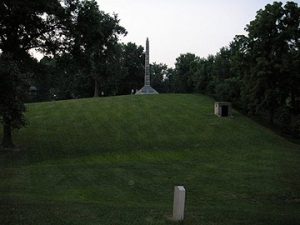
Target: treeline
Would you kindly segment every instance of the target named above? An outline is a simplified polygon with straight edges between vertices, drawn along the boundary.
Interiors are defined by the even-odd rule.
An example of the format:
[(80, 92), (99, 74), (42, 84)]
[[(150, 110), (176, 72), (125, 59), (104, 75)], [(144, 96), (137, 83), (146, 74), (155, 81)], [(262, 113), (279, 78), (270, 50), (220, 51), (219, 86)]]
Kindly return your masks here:
[(54, 57), (44, 57), (39, 64), (40, 71), (36, 74), (36, 78), (32, 80), (31, 84), (36, 88), (36, 92), (31, 93), (29, 100), (30, 101), (57, 100), (66, 99), (90, 97), (124, 95), (130, 94), (134, 90), (138, 89), (143, 85), (144, 79), (144, 50), (142, 46), (138, 46), (133, 43), (121, 44), (117, 42), (114, 46), (114, 53), (106, 59), (105, 63), (99, 65), (96, 63), (94, 65), (98, 67), (95, 71), (95, 75), (90, 74), (89, 71), (88, 60), (84, 57), (78, 59), (69, 53)]
[(229, 101), (233, 103), (234, 107), (249, 115), (256, 115), (263, 119), (268, 119), (270, 123), (278, 125), (284, 133), (299, 137), (300, 133), (300, 18), (300, 9), (296, 3), (292, 2), (288, 2), (284, 5), (278, 2), (274, 2), (273, 4), (269, 4), (263, 9), (257, 12), (256, 18), (247, 25), (246, 29), (247, 35), (236, 36), (228, 47), (223, 47), (216, 55), (212, 55), (206, 58), (201, 58), (193, 54), (184, 54), (177, 58), (174, 71), (166, 75), (168, 79), (164, 81), (172, 92), (187, 93), (202, 93), (213, 97), (218, 101)]

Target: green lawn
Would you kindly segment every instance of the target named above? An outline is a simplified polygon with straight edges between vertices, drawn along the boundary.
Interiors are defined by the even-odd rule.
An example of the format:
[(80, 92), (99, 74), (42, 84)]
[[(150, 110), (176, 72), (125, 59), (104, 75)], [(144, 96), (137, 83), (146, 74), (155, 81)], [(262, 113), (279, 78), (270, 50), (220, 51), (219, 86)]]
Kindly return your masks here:
[(213, 101), (207, 97), (196, 95), (159, 95), (155, 96), (131, 96), (77, 100), (32, 104), (28, 104), (28, 127), (15, 133), (15, 141), (21, 150), (17, 152), (0, 152), (0, 225), (148, 225), (172, 224), (165, 218), (172, 213), (173, 189), (174, 185), (185, 185), (187, 192), (185, 225), (234, 225), (238, 224), (253, 225), (291, 225), (300, 224), (300, 146), (291, 143), (236, 112), (234, 118), (224, 119), (213, 116)]

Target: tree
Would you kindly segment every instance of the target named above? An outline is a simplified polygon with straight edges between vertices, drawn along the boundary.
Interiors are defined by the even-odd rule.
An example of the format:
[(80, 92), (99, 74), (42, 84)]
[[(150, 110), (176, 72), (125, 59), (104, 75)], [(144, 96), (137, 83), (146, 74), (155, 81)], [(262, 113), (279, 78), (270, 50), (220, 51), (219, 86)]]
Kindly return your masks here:
[(169, 93), (174, 93), (176, 91), (175, 80), (176, 75), (175, 74), (175, 70), (172, 68), (168, 68), (166, 72), (164, 81), (164, 85), (166, 88), (166, 92)]
[(223, 47), (219, 51), (214, 58), (213, 74), (220, 80), (223, 80), (228, 78), (231, 76), (230, 71), (230, 52), (229, 48)]
[(103, 68), (109, 58), (111, 57), (112, 49), (117, 43), (119, 34), (120, 35), (126, 34), (126, 29), (119, 25), (119, 20), (116, 14), (112, 16), (99, 10), (98, 3), (94, 0), (85, 0), (78, 6), (78, 13), (74, 17), (74, 21), (71, 35), (74, 39), (74, 44), (72, 53), (75, 57), (79, 57), (82, 61), (86, 62), (88, 68), (87, 72), (89, 77), (94, 80), (94, 97), (99, 96), (99, 82), (104, 79)]
[(300, 7), (296, 3), (292, 2), (287, 2), (284, 8), (284, 13), (285, 15), (282, 21), (283, 25), (283, 31), (287, 45), (287, 51), (284, 58), (284, 71), (289, 75), (288, 81), (289, 81), (286, 87), (288, 89), (285, 91), (289, 92), (291, 103), (291, 108), (294, 114), (300, 114), (300, 107), (297, 107), (296, 102), (296, 97), (300, 97), (300, 72), (299, 74), (300, 68)]
[(119, 21), (116, 15), (111, 16), (99, 10), (97, 3), (94, 1), (65, 0), (64, 5), (66, 5), (64, 14), (63, 25), (64, 25), (63, 36), (65, 40), (64, 44), (59, 46), (59, 54), (53, 54), (42, 59), (40, 69), (42, 75), (34, 76), (33, 82), (43, 90), (45, 96), (55, 96), (56, 99), (66, 99), (82, 97), (99, 96), (99, 87), (107, 93), (116, 94), (117, 88), (116, 88), (119, 70), (121, 57), (121, 49), (118, 43), (118, 35), (125, 32), (124, 28), (118, 25)]
[(144, 49), (142, 46), (139, 46), (134, 43), (128, 42), (130, 43), (124, 44), (122, 46), (122, 54), (121, 58), (122, 74), (120, 74), (120, 87), (119, 94), (130, 94), (132, 89), (135, 90), (139, 89), (143, 86), (144, 82), (144, 64), (145, 60)]
[(25, 121), (24, 117), (25, 107), (23, 101), (24, 101), (25, 93), (24, 91), (26, 86), (25, 75), (20, 73), (19, 67), (16, 62), (11, 55), (6, 53), (2, 54), (1, 53), (0, 62), (0, 120), (3, 125), (3, 135), (2, 146), (6, 148), (10, 148), (14, 147), (12, 139), (12, 128), (20, 128), (25, 125)]
[(288, 2), (284, 8), (281, 2), (274, 2), (272, 5), (268, 4), (264, 10), (259, 10), (254, 21), (250, 22), (246, 29), (248, 32), (248, 62), (251, 68), (249, 73), (245, 76), (246, 88), (248, 90), (246, 94), (250, 96), (248, 105), (255, 106), (256, 111), (268, 110), (270, 122), (273, 123), (275, 114), (280, 107), (285, 105), (288, 98), (297, 94), (298, 89), (294, 84), (299, 84), (298, 70), (299, 54), (299, 8), (296, 3)]
[(43, 67), (44, 73), (43, 73), (45, 78), (50, 80), (43, 80), (39, 82), (41, 76), (39, 76), (34, 80), (37, 84), (41, 83), (44, 87), (48, 82), (48, 90), (50, 98), (61, 99), (66, 99), (82, 97), (88, 97), (92, 96), (92, 88), (93, 88), (91, 80), (86, 79), (86, 73), (87, 69), (83, 63), (71, 54), (66, 52), (66, 53), (52, 57), (44, 57), (40, 62), (41, 66)]
[(98, 65), (98, 70), (97, 70), (101, 75), (98, 79), (100, 80), (99, 84), (99, 88), (101, 88), (101, 91), (107, 95), (117, 95), (120, 90), (123, 69), (122, 71), (122, 45), (118, 43), (115, 43), (108, 47), (103, 58), (106, 59), (101, 61)]
[(168, 68), (166, 64), (160, 64), (154, 63), (150, 65), (151, 82), (151, 86), (160, 93), (164, 93), (168, 92), (168, 90), (167, 83), (165, 82), (168, 72)]
[(23, 95), (22, 74), (26, 74), (26, 59), (30, 58), (28, 51), (34, 48), (48, 52), (54, 52), (61, 44), (64, 41), (63, 34), (64, 27), (62, 22), (66, 19), (65, 11), (59, 0), (42, 0), (38, 1), (24, 0), (2, 0), (0, 4), (0, 49), (2, 52), (1, 59), (2, 63), (1, 70), (1, 82), (2, 86), (1, 91), (1, 96), (9, 96), (5, 101), (1, 100), (0, 105), (1, 115), (1, 119), (4, 129), (2, 145), (5, 147), (13, 147), (11, 132), (12, 128), (21, 128), (24, 124), (24, 117), (23, 113), (25, 109), (23, 102)]
[(189, 53), (185, 54), (183, 54), (179, 56), (176, 60), (175, 67), (175, 80), (176, 92), (190, 93), (194, 90), (195, 86), (193, 82), (192, 76), (195, 70), (195, 68), (200, 59), (196, 55)]

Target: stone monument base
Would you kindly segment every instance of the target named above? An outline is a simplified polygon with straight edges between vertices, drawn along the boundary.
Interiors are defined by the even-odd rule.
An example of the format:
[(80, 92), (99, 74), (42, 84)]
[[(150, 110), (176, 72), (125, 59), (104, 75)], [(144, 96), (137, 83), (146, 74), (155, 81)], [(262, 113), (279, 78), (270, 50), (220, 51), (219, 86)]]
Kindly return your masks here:
[(144, 86), (144, 87), (140, 89), (140, 90), (136, 92), (136, 95), (145, 95), (150, 94), (148, 95), (155, 94), (159, 94), (157, 91), (150, 86)]

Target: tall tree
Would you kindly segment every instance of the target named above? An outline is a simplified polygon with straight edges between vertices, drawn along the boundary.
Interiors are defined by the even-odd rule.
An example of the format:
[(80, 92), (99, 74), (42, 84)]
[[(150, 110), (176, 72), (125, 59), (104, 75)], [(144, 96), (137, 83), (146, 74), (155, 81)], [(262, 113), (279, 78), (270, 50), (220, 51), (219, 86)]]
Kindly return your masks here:
[(177, 92), (190, 93), (194, 90), (195, 86), (192, 77), (196, 67), (200, 59), (194, 54), (188, 53), (186, 54), (182, 54), (176, 59), (175, 68), (175, 84), (177, 91), (176, 89)]
[(1, 74), (1, 81), (7, 85), (4, 89), (1, 89), (1, 95), (10, 96), (6, 101), (0, 101), (1, 119), (4, 129), (2, 144), (5, 147), (13, 147), (11, 134), (12, 128), (19, 128), (24, 125), (23, 119), (24, 105), (22, 100), (24, 91), (19, 90), (24, 86), (21, 85), (22, 81), (21, 74), (26, 73), (26, 61), (30, 56), (28, 52), (33, 48), (50, 52), (54, 52), (57, 48), (64, 40), (63, 32), (64, 27), (62, 22), (66, 20), (65, 11), (59, 0), (41, 0), (37, 1), (25, 0), (2, 0), (0, 3), (0, 45), (2, 65)]
[(154, 63), (150, 65), (151, 82), (151, 86), (160, 93), (164, 93), (168, 91), (168, 87), (167, 82), (165, 82), (169, 71), (168, 70), (168, 66), (165, 64), (160, 64)]
[[(299, 52), (299, 8), (296, 3), (288, 2), (284, 8), (280, 2), (274, 2), (273, 4), (269, 4), (262, 10), (258, 11), (256, 18), (247, 26), (248, 36), (248, 57), (251, 68), (250, 73), (244, 78), (246, 79), (250, 105), (255, 106), (256, 111), (263, 110), (267, 110), (269, 113), (270, 122), (273, 123), (275, 113), (281, 106), (285, 106), (287, 98), (291, 95), (295, 95), (297, 88), (290, 83), (297, 81), (292, 77), (297, 74), (296, 69), (297, 55)], [(291, 61), (291, 67), (287, 66), (292, 58), (296, 59)], [(286, 88), (291, 84), (292, 89)]]
[(74, 17), (73, 35), (74, 39), (74, 45), (73, 54), (82, 58), (86, 63), (88, 67), (88, 76), (94, 80), (94, 95), (95, 97), (99, 96), (99, 83), (104, 77), (102, 65), (106, 63), (112, 52), (111, 48), (113, 48), (117, 43), (119, 35), (126, 35), (126, 29), (119, 25), (119, 20), (116, 14), (112, 16), (99, 10), (99, 6), (95, 0), (84, 0), (78, 8), (78, 13)]
[(122, 46), (122, 60), (121, 58), (122, 70), (120, 87), (120, 91), (119, 94), (130, 94), (132, 89), (134, 90), (139, 89), (143, 86), (144, 82), (144, 64), (145, 60), (144, 49), (142, 46), (139, 46), (134, 43), (128, 42), (130, 43), (124, 44)]
[(287, 49), (284, 58), (284, 70), (288, 76), (288, 83), (286, 87), (291, 99), (291, 108), (295, 114), (300, 114), (300, 106), (296, 106), (296, 97), (300, 97), (300, 72), (299, 74), (300, 68), (300, 7), (294, 2), (287, 2), (284, 8), (284, 17), (282, 21), (283, 32), (285, 37), (285, 40), (287, 44)]
[(27, 86), (25, 81), (26, 75), (21, 73), (18, 65), (16, 60), (14, 60), (12, 56), (7, 53), (3, 53), (0, 58), (0, 120), (3, 125), (3, 135), (2, 146), (6, 148), (10, 148), (14, 147), (12, 139), (12, 128), (20, 128), (25, 125), (25, 120), (24, 116), (25, 108), (24, 103), (24, 98), (26, 95), (25, 91)]

